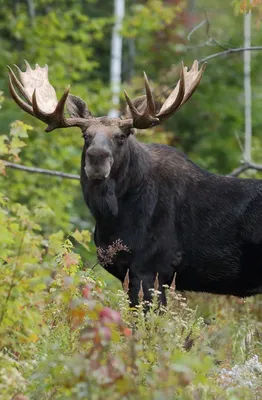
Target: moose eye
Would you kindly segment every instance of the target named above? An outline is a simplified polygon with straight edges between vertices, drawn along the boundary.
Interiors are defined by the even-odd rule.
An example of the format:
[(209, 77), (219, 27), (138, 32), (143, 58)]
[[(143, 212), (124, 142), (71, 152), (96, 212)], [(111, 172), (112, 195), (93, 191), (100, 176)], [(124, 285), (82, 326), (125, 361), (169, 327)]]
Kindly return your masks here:
[(88, 148), (90, 145), (92, 141), (92, 139), (91, 135), (85, 133), (81, 136), (83, 136), (84, 142), (85, 147)]
[(117, 140), (120, 142), (123, 142), (125, 140), (126, 136), (124, 134), (120, 134), (122, 135), (117, 136)]

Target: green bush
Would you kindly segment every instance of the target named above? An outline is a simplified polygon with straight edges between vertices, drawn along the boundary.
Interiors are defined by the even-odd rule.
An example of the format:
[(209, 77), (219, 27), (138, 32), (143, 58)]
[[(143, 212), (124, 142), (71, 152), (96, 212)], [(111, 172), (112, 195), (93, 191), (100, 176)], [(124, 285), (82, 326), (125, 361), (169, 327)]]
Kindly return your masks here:
[[(159, 287), (153, 289), (153, 300), (148, 313), (144, 315), (142, 293), (140, 306), (130, 311), (126, 291), (111, 292), (91, 268), (86, 268), (69, 237), (61, 231), (47, 236), (41, 231), (41, 220), (50, 217), (50, 210), (42, 206), (30, 212), (25, 206), (10, 203), (6, 197), (1, 194), (0, 211), (1, 232), (0, 285), (0, 396), (1, 400), (18, 399), (18, 394), (23, 394), (29, 399), (103, 399), (106, 395), (111, 399), (259, 399), (261, 395), (261, 339), (254, 300), (249, 300), (244, 304), (239, 304), (231, 299), (216, 304), (215, 313), (219, 319), (219, 324), (207, 322), (194, 307), (189, 307), (187, 300), (172, 287), (168, 290), (168, 306), (159, 310), (157, 298)], [(90, 235), (88, 231), (70, 233), (74, 241), (89, 250)], [(240, 305), (246, 308), (239, 322), (234, 314)], [(253, 307), (255, 313), (246, 313)], [(114, 303), (116, 310), (110, 308)]]

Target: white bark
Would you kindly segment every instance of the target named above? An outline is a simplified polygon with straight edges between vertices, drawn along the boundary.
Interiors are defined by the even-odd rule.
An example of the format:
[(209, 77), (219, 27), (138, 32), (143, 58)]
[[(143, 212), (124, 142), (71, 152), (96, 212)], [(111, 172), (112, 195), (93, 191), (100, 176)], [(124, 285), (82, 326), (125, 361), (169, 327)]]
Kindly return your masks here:
[(114, 6), (115, 24), (113, 30), (111, 46), (111, 58), (110, 79), (112, 91), (112, 99), (113, 107), (110, 111), (108, 115), (111, 117), (115, 117), (119, 116), (119, 111), (118, 109), (120, 100), (119, 99), (120, 95), (121, 79), (122, 53), (122, 37), (120, 33), (122, 26), (122, 22), (124, 17), (125, 9), (125, 0), (114, 0)]
[[(244, 157), (245, 161), (250, 162), (251, 160), (252, 135), (252, 99), (251, 76), (251, 52), (247, 51), (244, 51), (244, 88), (245, 110), (245, 138), (244, 153)], [(250, 48), (251, 44), (251, 11), (244, 15), (244, 47)]]
[(27, 0), (28, 8), (28, 12), (30, 19), (32, 25), (33, 23), (33, 21), (35, 17), (35, 9), (34, 0)]

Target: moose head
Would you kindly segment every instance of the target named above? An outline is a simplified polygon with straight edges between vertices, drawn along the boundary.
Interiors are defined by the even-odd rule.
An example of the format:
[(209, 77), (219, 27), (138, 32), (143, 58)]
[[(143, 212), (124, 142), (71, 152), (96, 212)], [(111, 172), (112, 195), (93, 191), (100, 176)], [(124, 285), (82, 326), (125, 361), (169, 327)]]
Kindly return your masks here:
[[(48, 78), (48, 68), (46, 64), (42, 69), (37, 63), (34, 70), (25, 60), (27, 70), (23, 72), (16, 66), (19, 79), (9, 66), (9, 86), (11, 95), (17, 104), (25, 111), (47, 124), (46, 133), (58, 128), (66, 128), (75, 126), (80, 127), (85, 141), (85, 171), (88, 179), (104, 180), (112, 173), (118, 169), (124, 156), (128, 136), (134, 133), (134, 128), (146, 129), (156, 125), (168, 118), (187, 102), (199, 84), (205, 68), (205, 63), (200, 69), (196, 60), (189, 71), (182, 65), (180, 73), (180, 79), (176, 86), (159, 111), (156, 110), (155, 101), (146, 75), (144, 72), (145, 90), (146, 94), (131, 100), (125, 91), (125, 96), (128, 107), (128, 118), (93, 117), (84, 101), (79, 97), (69, 94), (69, 86), (58, 102), (56, 93)], [(68, 112), (68, 117), (64, 112), (65, 104)], [(17, 94), (16, 89), (22, 95), (24, 99)]]

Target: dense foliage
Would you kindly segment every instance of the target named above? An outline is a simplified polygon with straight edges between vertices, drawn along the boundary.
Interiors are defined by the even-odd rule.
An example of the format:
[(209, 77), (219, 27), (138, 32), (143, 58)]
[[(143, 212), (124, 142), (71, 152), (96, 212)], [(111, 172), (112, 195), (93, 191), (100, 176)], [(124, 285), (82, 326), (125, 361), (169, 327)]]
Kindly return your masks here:
[[(113, 21), (113, 1), (91, 0), (80, 1), (64, 0), (17, 0), (10, 2), (0, 0), (1, 59), (0, 64), (0, 175), (0, 400), (51, 399), (131, 399), (208, 399), (253, 400), (262, 398), (262, 304), (260, 296), (245, 300), (228, 297), (177, 293), (174, 286), (170, 288), (168, 306), (160, 313), (156, 312), (156, 298), (146, 318), (141, 306), (130, 312), (125, 291), (97, 265), (92, 237), (93, 221), (83, 201), (78, 181), (67, 180), (5, 168), (3, 160), (73, 173), (79, 173), (82, 135), (75, 129), (45, 133), (43, 124), (20, 111), (8, 95), (6, 64), (16, 64), (23, 68), (23, 59), (42, 65), (50, 64), (50, 79), (60, 95), (68, 84), (72, 84), (72, 92), (84, 98), (94, 115), (106, 115), (111, 106), (109, 79), (110, 39)], [(241, 47), (243, 40), (243, 13), (249, 8), (249, 2), (241, 1), (217, 1), (142, 0), (126, 2), (126, 17), (124, 22), (123, 85), (132, 96), (142, 93), (142, 70), (146, 70), (151, 79), (158, 101), (162, 101), (178, 78), (178, 64), (183, 59), (188, 66), (194, 58), (200, 59), (229, 47)], [(243, 108), (243, 68), (242, 53), (210, 60), (202, 83), (188, 104), (163, 126), (139, 134), (141, 140), (169, 143), (187, 152), (193, 160), (212, 171), (227, 173), (238, 165), (241, 153), (235, 134), (243, 140), (244, 119)], [(261, 161), (261, 143), (262, 105), (260, 68), (262, 52), (253, 52), (252, 57), (253, 108), (253, 156), (257, 162)], [(259, 1), (254, 1), (253, 45), (261, 45), (260, 12)], [(192, 33), (192, 28), (206, 18), (205, 10), (209, 21)], [(159, 289), (156, 281), (154, 291)]]
[[(106, 395), (113, 399), (174, 399), (260, 399), (262, 394), (261, 387), (262, 365), (258, 358), (261, 353), (261, 333), (258, 322), (261, 317), (261, 304), (253, 299), (247, 301), (231, 299), (214, 301), (201, 305), (198, 313), (193, 299), (190, 307), (187, 300), (175, 291), (175, 283), (169, 290), (167, 307), (159, 314), (157, 310), (157, 281), (154, 289), (155, 299), (148, 314), (144, 315), (142, 303), (135, 312), (129, 310), (127, 297), (124, 291), (110, 292), (93, 270), (87, 266), (75, 249), (72, 239), (89, 251), (90, 235), (88, 231), (76, 231), (65, 237), (62, 231), (45, 236), (40, 222), (52, 219), (52, 212), (44, 206), (38, 206), (30, 212), (26, 206), (11, 203), (3, 194), (0, 203), (1, 241), (0, 281), (1, 285), (0, 342), (0, 398), (4, 400), (12, 398), (21, 400), (20, 394), (27, 395), (26, 399), (103, 399)], [(128, 291), (128, 281), (124, 287)]]
[[(198, 312), (194, 298), (187, 300), (175, 291), (175, 284), (168, 290), (168, 305), (160, 314), (157, 310), (157, 281), (154, 289), (155, 299), (148, 314), (144, 315), (142, 302), (136, 311), (129, 311), (127, 296), (124, 291), (110, 291), (93, 269), (89, 268), (76, 251), (73, 241), (81, 245), (89, 252), (90, 235), (88, 231), (76, 231), (65, 237), (62, 231), (45, 236), (41, 223), (53, 217), (51, 210), (39, 205), (30, 212), (26, 206), (12, 203), (2, 194), (0, 202), (1, 242), (0, 277), (1, 286), (0, 315), (0, 399), (103, 399), (106, 395), (113, 399), (231, 399), (260, 399), (262, 394), (261, 387), (262, 363), (258, 360), (262, 353), (261, 343), (261, 302), (255, 299), (243, 300), (205, 297)], [(128, 281), (124, 287), (128, 291)]]

